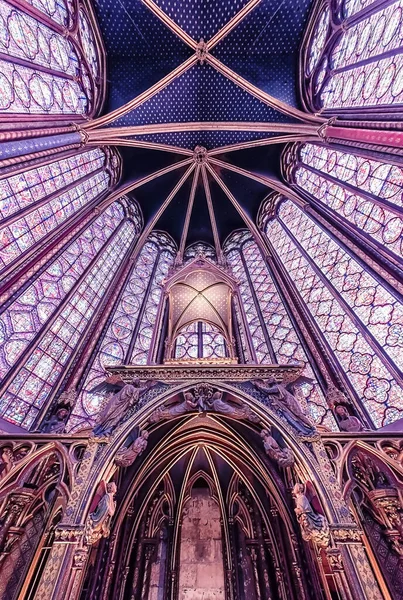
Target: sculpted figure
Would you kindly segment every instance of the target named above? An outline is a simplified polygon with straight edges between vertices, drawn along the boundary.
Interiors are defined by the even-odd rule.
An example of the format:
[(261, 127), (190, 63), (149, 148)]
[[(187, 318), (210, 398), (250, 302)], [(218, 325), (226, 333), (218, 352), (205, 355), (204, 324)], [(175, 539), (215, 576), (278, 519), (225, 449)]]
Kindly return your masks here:
[(41, 428), (41, 433), (63, 433), (65, 428), (66, 422), (69, 414), (68, 410), (64, 408), (59, 408), (55, 414), (51, 416), (48, 420), (45, 420)]
[(128, 409), (137, 403), (140, 397), (151, 385), (155, 385), (155, 381), (147, 381), (145, 385), (141, 386), (141, 381), (135, 378), (131, 384), (127, 384), (110, 398), (106, 405), (100, 413), (93, 431), (94, 435), (109, 435), (118, 424)]
[(292, 491), (296, 506), (294, 510), (301, 529), (302, 536), (305, 541), (312, 541), (318, 545), (318, 546), (326, 548), (330, 542), (330, 535), (328, 522), (325, 516), (321, 515), (313, 509), (310, 502), (305, 494), (305, 486), (300, 483), (296, 483)]
[(266, 383), (262, 380), (256, 380), (253, 382), (255, 386), (266, 395), (272, 397), (272, 399), (285, 414), (291, 416), (294, 421), (295, 420), (311, 430), (315, 428), (310, 419), (304, 414), (299, 403), (293, 394), (289, 392), (284, 384), (278, 383), (273, 379), (268, 379)]
[(0, 481), (5, 477), (6, 477), (13, 467), (15, 462), (14, 455), (12, 448), (7, 446), (1, 449), (0, 454)]
[(335, 413), (339, 419), (339, 426), (342, 431), (351, 432), (359, 432), (365, 430), (360, 420), (356, 417), (350, 415), (346, 407), (342, 405), (338, 405), (335, 409)]
[(295, 462), (294, 456), (292, 452), (289, 448), (281, 448), (277, 442), (272, 436), (268, 430), (264, 429), (261, 433), (262, 438), (265, 451), (268, 456), (278, 463), (279, 466), (284, 468), (293, 466)]
[(157, 423), (164, 420), (169, 420), (183, 415), (187, 413), (195, 410), (200, 406), (198, 401), (191, 392), (186, 392), (183, 394), (184, 398), (183, 402), (178, 403), (171, 406), (164, 405), (157, 408), (150, 417), (149, 420), (150, 423)]
[(110, 533), (110, 524), (116, 509), (116, 504), (114, 497), (117, 491), (116, 483), (111, 482), (106, 485), (106, 491), (99, 501), (97, 506), (94, 512), (90, 513), (87, 523), (85, 533), (85, 540), (88, 545), (91, 545), (98, 541), (101, 537), (108, 537)]
[(248, 406), (244, 404), (240, 407), (233, 405), (223, 401), (222, 398), (223, 392), (216, 391), (208, 402), (208, 405), (210, 409), (220, 414), (223, 414), (235, 419), (248, 420), (254, 423), (258, 423), (259, 419)]
[(115, 459), (115, 465), (125, 467), (132, 465), (137, 457), (146, 449), (148, 442), (149, 433), (145, 430), (139, 433), (141, 434), (137, 438), (129, 447), (125, 448), (121, 448), (117, 453)]

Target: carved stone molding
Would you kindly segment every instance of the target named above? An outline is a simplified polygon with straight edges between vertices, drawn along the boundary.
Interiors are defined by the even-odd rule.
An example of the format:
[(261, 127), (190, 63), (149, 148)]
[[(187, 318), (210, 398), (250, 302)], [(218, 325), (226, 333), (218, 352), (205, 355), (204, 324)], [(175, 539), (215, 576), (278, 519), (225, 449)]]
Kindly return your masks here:
[(343, 544), (361, 544), (363, 532), (358, 528), (356, 524), (348, 524), (334, 523), (329, 525), (330, 529), (333, 539), (336, 543)]
[(72, 544), (76, 544), (80, 542), (83, 536), (84, 532), (84, 525), (76, 525), (64, 524), (62, 523), (56, 528), (55, 533), (55, 542), (60, 543)]
[(125, 382), (131, 382), (134, 377), (147, 380), (154, 379), (165, 382), (170, 381), (185, 381), (204, 380), (209, 381), (213, 380), (232, 381), (247, 381), (255, 379), (267, 379), (274, 378), (276, 382), (291, 382), (296, 380), (303, 370), (303, 366), (293, 365), (243, 365), (196, 365), (192, 366), (166, 365), (134, 366), (136, 365), (120, 366), (106, 366), (107, 373), (120, 375)]

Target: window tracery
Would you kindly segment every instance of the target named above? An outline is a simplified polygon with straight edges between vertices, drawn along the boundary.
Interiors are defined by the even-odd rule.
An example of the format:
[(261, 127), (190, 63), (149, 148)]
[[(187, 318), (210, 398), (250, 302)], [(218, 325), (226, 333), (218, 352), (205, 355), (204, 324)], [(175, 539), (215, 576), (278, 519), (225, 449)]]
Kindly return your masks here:
[(301, 393), (307, 402), (309, 411), (315, 422), (326, 425), (332, 429), (337, 429), (333, 418), (328, 408), (322, 392), (309, 363), (308, 358), (277, 289), (272, 276), (263, 258), (257, 245), (252, 239), (248, 232), (237, 232), (230, 237), (225, 246), (226, 259), (239, 285), (240, 296), (253, 346), (256, 356), (256, 362), (261, 364), (280, 363), (303, 363), (305, 367), (304, 373), (308, 378), (312, 379), (312, 383), (305, 383), (300, 386)]
[(4, 0), (0, 0), (0, 52), (2, 56), (0, 63), (0, 115), (5, 113), (79, 115), (92, 115), (99, 102), (99, 92), (96, 82), (100, 75), (100, 63), (92, 26), (82, 7), (80, 10), (79, 21), (81, 47), (76, 38), (67, 28), (73, 24), (73, 7), (62, 0), (53, 1), (31, 0), (31, 5), (50, 18), (42, 22), (40, 16), (34, 17)]
[(403, 0), (397, 0), (392, 3), (376, 3), (372, 1), (345, 1), (339, 3), (338, 10), (328, 22), (326, 15), (331, 14), (330, 3), (326, 3), (322, 11), (317, 17), (317, 23), (313, 30), (308, 48), (305, 54), (305, 71), (308, 78), (307, 87), (309, 101), (312, 109), (352, 109), (358, 107), (384, 107), (403, 103), (403, 55), (401, 51), (403, 35)]
[(360, 263), (305, 214), (291, 200), (285, 200), (279, 205), (277, 218), (267, 221), (265, 229), (268, 239), (278, 257), (289, 274), (290, 279), (302, 298), (357, 395), (362, 401), (376, 426), (380, 427), (403, 416), (402, 403), (403, 391), (400, 386), (402, 361), (401, 354), (403, 323), (403, 308), (400, 302), (386, 286), (364, 269)]
[(99, 348), (94, 356), (90, 369), (86, 375), (69, 423), (69, 428), (74, 429), (92, 423), (104, 399), (102, 395), (88, 393), (91, 389), (105, 379), (105, 368), (109, 365), (126, 363), (145, 364), (150, 351), (152, 334), (155, 327), (162, 289), (162, 283), (174, 259), (175, 249), (170, 239), (161, 232), (150, 235), (143, 247), (128, 277), (116, 306), (110, 318)]
[(203, 359), (223, 358), (229, 355), (224, 337), (218, 328), (209, 323), (202, 321), (196, 321), (182, 328), (179, 333), (175, 341), (174, 357), (179, 360), (190, 359)]
[(315, 199), (340, 215), (355, 227), (358, 233), (362, 232), (401, 259), (403, 255), (403, 221), (401, 215), (403, 184), (403, 170), (400, 166), (389, 164), (373, 159), (314, 144), (303, 144), (299, 150), (299, 158), (294, 170), (294, 178), (299, 187), (305, 190)]
[(96, 149), (79, 154), (5, 178), (0, 181), (0, 190), (4, 199), (0, 212), (0, 236), (2, 248), (0, 254), (0, 271), (12, 263), (31, 248), (38, 245), (47, 236), (108, 189), (111, 182), (111, 163), (102, 149)]
[(40, 409), (48, 398), (55, 384), (79, 343), (91, 319), (97, 310), (107, 289), (138, 232), (138, 226), (127, 218), (123, 202), (114, 202), (54, 260), (5, 308), (0, 318), (1, 337), (0, 360), (2, 377), (8, 375), (0, 403), (0, 414), (10, 421), (28, 428), (32, 425)]

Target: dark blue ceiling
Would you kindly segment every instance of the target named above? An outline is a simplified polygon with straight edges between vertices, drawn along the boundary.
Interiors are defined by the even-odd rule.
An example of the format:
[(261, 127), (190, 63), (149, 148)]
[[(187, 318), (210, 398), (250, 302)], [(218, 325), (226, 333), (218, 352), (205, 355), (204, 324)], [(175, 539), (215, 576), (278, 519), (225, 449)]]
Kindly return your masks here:
[[(190, 57), (195, 52), (183, 42), (140, 0), (93, 0), (107, 52), (107, 99), (104, 112), (118, 108), (149, 88)], [(212, 49), (211, 54), (255, 86), (290, 105), (300, 108), (297, 91), (299, 46), (307, 21), (311, 0), (263, 0), (222, 40)], [(218, 72), (209, 63), (195, 65), (152, 98), (110, 126), (119, 126), (212, 121), (290, 123), (290, 133), (294, 120), (263, 103)], [(197, 42), (202, 38), (207, 41), (247, 4), (249, 0), (154, 0), (155, 4)], [(214, 131), (190, 131), (137, 136), (138, 139), (191, 149), (200, 144), (208, 149), (268, 137), (273, 134), (259, 132), (218, 130)], [(125, 148), (121, 148), (124, 164), (124, 181), (131, 181), (182, 158), (171, 153)], [(283, 146), (275, 145), (226, 154), (225, 160), (254, 171), (279, 176), (279, 158)], [(269, 190), (250, 180), (226, 171), (221, 174), (251, 217), (255, 218), (260, 202)], [(147, 222), (175, 184), (183, 171), (176, 171), (136, 191)], [(217, 185), (212, 181), (211, 185), (221, 241), (232, 229), (245, 226)], [(197, 191), (188, 239), (189, 243), (198, 239), (213, 242), (203, 189)], [(158, 224), (179, 240), (190, 185), (188, 181)]]

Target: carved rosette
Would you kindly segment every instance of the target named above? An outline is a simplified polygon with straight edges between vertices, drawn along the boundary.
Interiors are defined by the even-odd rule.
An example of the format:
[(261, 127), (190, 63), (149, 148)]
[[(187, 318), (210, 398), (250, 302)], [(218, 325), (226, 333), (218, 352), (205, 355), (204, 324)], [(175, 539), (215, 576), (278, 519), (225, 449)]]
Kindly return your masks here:
[(344, 568), (341, 553), (339, 549), (335, 548), (329, 548), (326, 550), (326, 554), (329, 565), (334, 573), (339, 572), (343, 572)]

